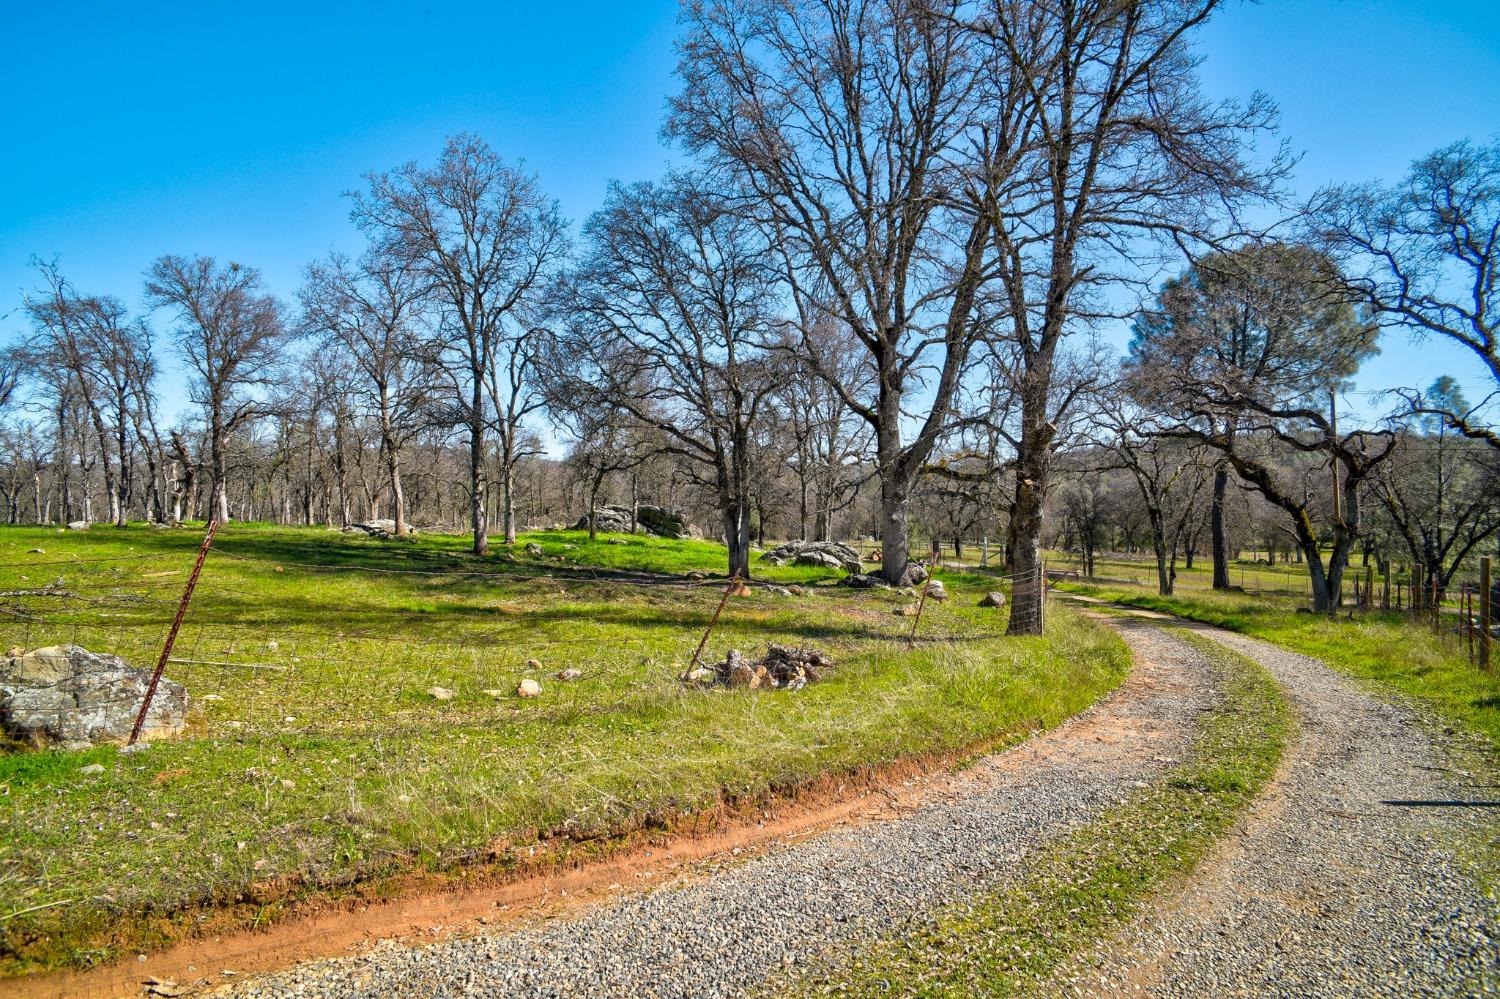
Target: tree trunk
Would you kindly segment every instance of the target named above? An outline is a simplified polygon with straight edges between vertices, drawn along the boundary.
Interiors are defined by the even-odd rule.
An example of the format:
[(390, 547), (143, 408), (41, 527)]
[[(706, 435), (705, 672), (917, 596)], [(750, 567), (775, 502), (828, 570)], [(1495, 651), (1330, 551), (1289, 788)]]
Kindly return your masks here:
[(1230, 589), (1228, 545), (1225, 531), (1224, 512), (1228, 481), (1229, 469), (1221, 462), (1215, 469), (1212, 498), (1211, 515), (1211, 541), (1213, 564), (1213, 577), (1212, 588), (1216, 590), (1226, 590)]
[(482, 378), (475, 372), (469, 432), (470, 440), (469, 470), (471, 509), (472, 553), (483, 556), (488, 553), (489, 547), (487, 534), (488, 528), (484, 474), (484, 455)]
[(750, 507), (747, 498), (741, 498), (725, 501), (721, 514), (728, 553), (728, 569), (730, 577), (750, 578), (750, 557), (751, 527)]

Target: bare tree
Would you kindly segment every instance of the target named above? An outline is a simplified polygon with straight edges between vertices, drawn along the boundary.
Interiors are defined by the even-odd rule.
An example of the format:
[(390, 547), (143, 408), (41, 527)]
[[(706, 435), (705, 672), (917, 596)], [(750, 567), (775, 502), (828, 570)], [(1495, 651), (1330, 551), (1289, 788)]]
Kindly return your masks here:
[(782, 374), (766, 355), (773, 324), (767, 310), (774, 278), (763, 241), (751, 223), (726, 211), (722, 202), (685, 176), (663, 182), (612, 186), (604, 206), (584, 227), (589, 252), (564, 289), (573, 310), (560, 351), (578, 388), (655, 429), (668, 452), (679, 455), (715, 497), (729, 552), (729, 572), (748, 578), (751, 536), (753, 428), (763, 415)]
[(1312, 210), (1317, 235), (1341, 260), (1356, 299), (1384, 321), (1405, 328), (1416, 336), (1436, 335), (1462, 345), (1480, 359), (1495, 387), (1478, 405), (1459, 411), (1438, 410), (1418, 391), (1407, 393), (1412, 410), (1442, 416), (1453, 429), (1500, 450), (1500, 435), (1477, 415), (1500, 391), (1500, 139), (1486, 146), (1460, 140), (1414, 163), (1408, 176), (1397, 186), (1355, 185), (1324, 190), (1315, 198)]
[(1450, 437), (1450, 414), (1467, 411), (1448, 379), (1441, 379), (1423, 396), (1432, 415), (1425, 418), (1409, 418), (1401, 429), (1392, 458), (1380, 467), (1374, 481), (1374, 491), (1382, 503), (1395, 535), (1414, 563), (1423, 567), (1424, 575), (1442, 594), (1469, 555), (1500, 530), (1500, 456), (1492, 449), (1465, 436)]
[[(989, 216), (954, 212), (947, 162), (967, 150), (977, 80), (965, 31), (952, 16), (958, 4), (879, 0), (846, 3), (696, 0), (683, 13), (689, 32), (680, 46), (683, 90), (673, 101), (669, 130), (751, 195), (745, 207), (772, 232), (801, 331), (835, 323), (868, 354), (874, 376), (864, 393), (845, 383), (814, 341), (803, 343), (805, 357), (874, 433), (881, 494), (882, 573), (893, 583), (907, 580), (907, 515), (912, 486), (949, 419), (951, 402), (981, 327), (972, 321), (973, 299), (981, 281)], [(902, 407), (919, 385), (924, 413), (909, 420)]]
[(408, 260), (369, 253), (356, 263), (339, 254), (309, 267), (301, 296), (305, 324), (348, 357), (363, 376), (350, 385), (358, 398), (363, 399), (378, 428), (381, 454), (392, 499), (396, 536), (407, 536), (408, 529), (401, 460), (405, 444), (424, 428), (432, 389), (429, 345), (424, 340), (421, 310), (429, 290)]
[(1221, 5), (1220, 0), (1120, 2), (1113, 0), (991, 0), (971, 23), (974, 34), (988, 45), (989, 89), (1013, 99), (993, 101), (972, 189), (983, 196), (976, 207), (989, 218), (1015, 349), (1012, 374), (1021, 410), (1008, 546), (1011, 571), (1019, 576), (1009, 619), (1012, 633), (1038, 632), (1042, 517), (1059, 418), (1052, 386), (1057, 349), (1069, 331), (1105, 314), (1105, 290), (1138, 281), (1153, 238), (1165, 239), (1172, 248), (1205, 239), (1243, 199), (1264, 196), (1283, 165), (1278, 159), (1261, 172), (1245, 165), (1251, 139), (1274, 122), (1274, 108), (1261, 96), (1243, 106), (1230, 102), (1215, 105), (1202, 96), (1188, 39)]
[[(531, 326), (527, 316), (550, 271), (566, 252), (565, 225), (554, 202), (543, 196), (534, 177), (505, 164), (480, 137), (465, 134), (449, 138), (435, 167), (421, 168), (413, 161), (391, 172), (370, 174), (368, 191), (353, 194), (352, 219), (372, 238), (383, 255), (408, 261), (431, 289), (440, 307), (446, 370), (454, 413), (468, 435), (469, 493), (474, 553), (488, 552), (488, 431), (494, 424), (500, 373), (524, 377), (530, 362), (516, 360), (528, 351)], [(518, 452), (502, 454), (502, 476), (508, 485)], [(529, 409), (525, 405), (506, 408), (499, 422), (522, 418)], [(513, 500), (508, 491), (504, 497), (506, 518), (512, 520)]]
[(221, 266), (211, 257), (166, 255), (157, 259), (146, 273), (146, 294), (154, 306), (171, 310), (177, 316), (176, 342), (180, 354), (196, 376), (190, 386), (190, 399), (203, 409), (210, 454), (212, 516), (224, 522), (230, 518), (228, 494), (228, 449), (231, 436), (264, 411), (264, 394), (279, 384), (295, 336), (284, 320), (282, 305), (265, 290), (258, 270), (234, 262)]

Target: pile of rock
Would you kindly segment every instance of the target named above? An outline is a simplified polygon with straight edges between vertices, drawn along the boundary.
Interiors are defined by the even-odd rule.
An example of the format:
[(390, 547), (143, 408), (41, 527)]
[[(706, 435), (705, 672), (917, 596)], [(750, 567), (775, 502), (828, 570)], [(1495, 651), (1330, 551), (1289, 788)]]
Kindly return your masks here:
[(761, 560), (773, 565), (785, 565), (789, 564), (840, 569), (852, 574), (859, 574), (862, 569), (860, 554), (850, 546), (838, 542), (795, 540), (785, 543), (763, 554)]
[[(596, 508), (594, 512), (595, 530), (600, 533), (631, 533), (633, 520), (637, 531), (660, 537), (674, 539), (702, 537), (702, 532), (688, 521), (686, 514), (682, 510), (642, 504), (636, 508), (634, 519), (630, 507), (609, 505)], [(572, 526), (573, 530), (589, 530), (589, 518), (587, 514)]]
[(701, 686), (719, 686), (752, 689), (780, 689), (795, 690), (819, 679), (824, 671), (832, 667), (832, 660), (817, 649), (795, 648), (771, 644), (761, 660), (747, 660), (738, 650), (730, 649), (724, 661), (699, 667), (682, 676), (685, 683)]
[[(0, 663), (0, 722), (8, 734), (33, 745), (80, 749), (104, 742), (123, 742), (129, 737), (150, 681), (150, 672), (135, 668), (116, 655), (99, 654), (72, 644), (30, 650), (13, 649)], [(179, 734), (185, 725), (189, 699), (184, 686), (163, 676), (158, 685), (142, 731), (141, 739), (159, 739)]]

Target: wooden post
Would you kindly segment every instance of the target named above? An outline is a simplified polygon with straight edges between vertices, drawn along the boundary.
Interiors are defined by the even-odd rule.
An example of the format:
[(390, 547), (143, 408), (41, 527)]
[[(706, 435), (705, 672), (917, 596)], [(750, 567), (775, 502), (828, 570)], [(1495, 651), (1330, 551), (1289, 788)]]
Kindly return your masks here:
[(1492, 560), (1490, 556), (1483, 556), (1480, 560), (1480, 612), (1479, 616), (1480, 628), (1478, 651), (1478, 661), (1481, 669), (1488, 670), (1490, 665), (1492, 614)]
[(1383, 580), (1382, 603), (1382, 611), (1389, 611), (1391, 608), (1391, 563), (1388, 559), (1384, 564)]
[(1418, 613), (1422, 610), (1424, 593), (1423, 584), (1423, 571), (1420, 563), (1413, 563), (1411, 570), (1411, 577), (1410, 581), (1412, 598), (1411, 607), (1414, 613)]
[(981, 559), (981, 567), (987, 567), (988, 563), (988, 540), (987, 536), (982, 537), (981, 548), (982, 552)]
[(1368, 610), (1374, 607), (1373, 593), (1374, 577), (1374, 567), (1367, 564), (1365, 574), (1364, 594), (1365, 598), (1364, 608)]

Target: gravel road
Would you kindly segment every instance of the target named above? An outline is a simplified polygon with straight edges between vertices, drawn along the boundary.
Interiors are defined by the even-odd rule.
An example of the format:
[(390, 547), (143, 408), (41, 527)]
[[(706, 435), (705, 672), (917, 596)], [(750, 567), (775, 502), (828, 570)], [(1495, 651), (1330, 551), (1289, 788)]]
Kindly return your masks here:
[(1233, 833), (1218, 845), (1183, 893), (1160, 899), (1128, 928), (1120, 939), (1075, 964), (1064, 989), (1071, 994), (1177, 996), (1451, 996), (1500, 994), (1500, 906), (1486, 898), (1454, 859), (1455, 844), (1481, 824), (1500, 822), (1496, 788), (1453, 767), (1411, 711), (1379, 701), (1321, 663), (1244, 636), (1201, 627), (1198, 631), (1265, 665), (1288, 691), (1300, 714), (1300, 732), (1288, 749), (1280, 776)]
[(519, 931), (461, 938), (421, 948), (389, 942), (359, 956), (315, 962), (225, 988), (219, 993), (243, 997), (318, 996), (559, 996), (702, 997), (738, 995), (788, 965), (806, 960), (834, 945), (885, 935), (916, 914), (982, 886), (1004, 881), (1035, 846), (1090, 819), (1185, 752), (1197, 715), (1217, 701), (1212, 668), (1199, 654), (1151, 626), (1129, 621), (1123, 626), (1136, 653), (1136, 669), (1116, 693), (1067, 723), (1007, 753), (986, 758), (956, 777), (933, 782), (934, 794), (900, 817), (834, 830), (697, 876), (678, 884)]

